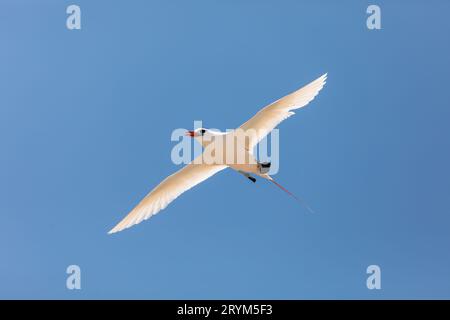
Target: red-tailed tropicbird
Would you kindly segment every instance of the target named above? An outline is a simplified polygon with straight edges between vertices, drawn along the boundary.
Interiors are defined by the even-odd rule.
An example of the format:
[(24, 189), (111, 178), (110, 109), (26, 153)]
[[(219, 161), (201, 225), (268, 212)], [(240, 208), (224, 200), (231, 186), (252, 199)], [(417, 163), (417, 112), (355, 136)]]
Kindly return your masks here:
[[(294, 114), (293, 110), (306, 106), (316, 96), (326, 83), (327, 73), (302, 88), (270, 104), (262, 109), (254, 116), (234, 131), (228, 132), (220, 132), (202, 128), (187, 132), (187, 135), (192, 137), (202, 144), (204, 151), (201, 155), (175, 173), (167, 177), (146, 196), (127, 216), (107, 233), (111, 234), (121, 231), (145, 220), (156, 214), (183, 193), (217, 173), (229, 167), (241, 173), (255, 183), (256, 179), (251, 174), (264, 178), (272, 182), (289, 194), (296, 197), (272, 179), (269, 175), (270, 163), (258, 163), (253, 154), (254, 147), (281, 122)], [(244, 135), (240, 149), (236, 146), (228, 149), (223, 147), (224, 143), (217, 147), (220, 138), (233, 136), (232, 140), (238, 140)], [(208, 148), (214, 150), (214, 146), (224, 154), (221, 162), (213, 161), (203, 161)], [(240, 155), (245, 161), (235, 161)], [(231, 157), (227, 157), (227, 153), (234, 152)], [(210, 155), (215, 156), (217, 152), (213, 151)]]

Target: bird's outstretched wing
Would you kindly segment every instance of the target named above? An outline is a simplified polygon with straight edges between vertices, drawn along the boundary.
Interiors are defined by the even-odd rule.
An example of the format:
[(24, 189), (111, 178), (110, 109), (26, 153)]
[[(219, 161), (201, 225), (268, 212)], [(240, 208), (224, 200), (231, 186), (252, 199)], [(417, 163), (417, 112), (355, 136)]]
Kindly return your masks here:
[(243, 124), (240, 128), (246, 131), (253, 128), (254, 135), (250, 135), (247, 147), (250, 151), (256, 145), (271, 131), (281, 122), (295, 113), (291, 111), (306, 106), (316, 96), (326, 83), (327, 73), (307, 85), (296, 91), (276, 101), (260, 110), (256, 115)]
[(175, 173), (169, 176), (164, 180), (145, 197), (128, 215), (111, 230), (107, 233), (111, 234), (118, 232), (137, 224), (149, 218), (157, 213), (164, 208), (181, 194), (212, 176), (218, 172), (226, 168), (228, 166), (222, 165), (197, 164), (196, 160), (195, 160)]

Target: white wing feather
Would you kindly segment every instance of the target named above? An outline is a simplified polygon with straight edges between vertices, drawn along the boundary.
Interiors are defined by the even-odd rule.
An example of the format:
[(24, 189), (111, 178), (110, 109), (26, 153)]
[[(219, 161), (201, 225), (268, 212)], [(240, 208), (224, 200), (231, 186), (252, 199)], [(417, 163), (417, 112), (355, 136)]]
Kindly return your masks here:
[(212, 176), (218, 172), (226, 168), (228, 166), (222, 165), (195, 164), (195, 159), (192, 163), (188, 164), (180, 170), (166, 178), (143, 199), (130, 213), (111, 230), (108, 233), (110, 234), (121, 231), (145, 220), (156, 214), (163, 209), (170, 203), (183, 193)]
[(256, 115), (243, 124), (240, 128), (244, 130), (252, 129), (256, 132), (256, 136), (250, 136), (249, 146), (246, 146), (249, 150), (253, 150), (253, 147), (257, 144), (271, 131), (280, 123), (295, 113), (291, 111), (305, 106), (316, 96), (326, 83), (327, 74), (325, 74), (307, 85), (296, 91), (276, 101), (260, 110)]

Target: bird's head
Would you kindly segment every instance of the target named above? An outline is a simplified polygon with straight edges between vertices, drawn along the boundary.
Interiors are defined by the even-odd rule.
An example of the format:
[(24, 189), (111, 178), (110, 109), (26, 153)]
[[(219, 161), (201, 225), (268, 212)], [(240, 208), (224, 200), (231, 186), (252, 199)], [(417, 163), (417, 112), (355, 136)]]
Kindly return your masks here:
[(192, 131), (190, 130), (186, 132), (186, 136), (195, 137), (201, 137), (205, 135), (205, 134), (209, 132), (209, 130), (204, 128), (199, 128)]

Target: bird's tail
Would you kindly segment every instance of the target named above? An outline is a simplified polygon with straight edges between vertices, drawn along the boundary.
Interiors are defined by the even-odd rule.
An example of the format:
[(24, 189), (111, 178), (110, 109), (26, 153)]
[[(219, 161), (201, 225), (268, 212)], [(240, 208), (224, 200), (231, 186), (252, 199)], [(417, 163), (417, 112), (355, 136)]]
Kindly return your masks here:
[(295, 199), (306, 208), (309, 212), (314, 213), (314, 211), (309, 207), (307, 203), (300, 198), (295, 195), (278, 183), (271, 177), (267, 175), (267, 179), (289, 195), (291, 196)]

